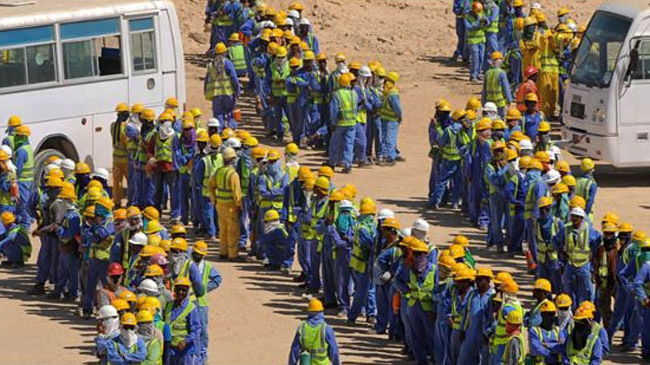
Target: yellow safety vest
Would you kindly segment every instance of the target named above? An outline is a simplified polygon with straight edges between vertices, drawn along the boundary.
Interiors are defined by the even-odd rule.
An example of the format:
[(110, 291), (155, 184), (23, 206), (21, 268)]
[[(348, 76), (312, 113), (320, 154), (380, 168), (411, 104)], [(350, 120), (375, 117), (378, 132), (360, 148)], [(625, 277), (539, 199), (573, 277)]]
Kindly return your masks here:
[(357, 223), (357, 224), (354, 230), (354, 238), (351, 255), (350, 262), (350, 267), (357, 272), (362, 273), (366, 273), (367, 269), (367, 264), (370, 254), (370, 250), (362, 246), (359, 238), (359, 234), (360, 230), (366, 230), (369, 234), (372, 229), (371, 225), (367, 223)]
[(226, 72), (225, 64), (222, 71), (218, 74), (213, 63), (211, 62), (207, 64), (208, 73), (209, 77), (206, 84), (205, 96), (206, 100), (211, 100), (217, 96), (229, 96), (234, 95), (234, 88), (229, 77)]
[(555, 261), (558, 259), (558, 254), (554, 246), (551, 241), (553, 237), (555, 237), (559, 227), (559, 219), (555, 217), (551, 217), (553, 221), (551, 225), (551, 234), (548, 242), (545, 241), (542, 235), (540, 222), (535, 222), (535, 229), (537, 237), (537, 258), (540, 263), (545, 263), (547, 254), (550, 260)]
[(173, 137), (170, 137), (165, 140), (161, 140), (157, 133), (155, 143), (155, 160), (158, 162), (167, 162), (171, 163), (173, 160)]
[(565, 237), (566, 251), (568, 256), (568, 260), (570, 264), (576, 267), (581, 267), (589, 262), (591, 250), (589, 243), (589, 223), (585, 220), (577, 231), (577, 242), (574, 238), (574, 229), (572, 223), (567, 224), (565, 228)]
[(217, 170), (215, 175), (216, 185), (215, 194), (217, 203), (221, 202), (222, 203), (233, 202), (233, 193), (230, 186), (230, 181), (232, 177), (236, 172), (231, 165), (221, 167)]
[(412, 271), (409, 274), (409, 281), (408, 283), (409, 291), (406, 295), (408, 306), (412, 308), (418, 300), (420, 302), (423, 309), (428, 312), (433, 311), (433, 290), (435, 286), (435, 267), (428, 272), (422, 284), (419, 284), (415, 275)]
[(128, 154), (125, 141), (126, 139), (125, 130), (126, 122), (120, 122), (114, 121), (111, 126), (111, 132), (113, 151), (113, 162), (121, 162), (126, 161)]
[(486, 80), (486, 99), (496, 104), (496, 106), (500, 108), (505, 106), (507, 102), (504, 96), (504, 91), (499, 81), (499, 77), (502, 73), (506, 73), (501, 68), (492, 67), (487, 71), (485, 76)]
[(333, 97), (337, 99), (339, 110), (339, 119), (336, 126), (342, 127), (346, 127), (355, 126), (357, 121), (358, 112), (357, 111), (358, 100), (358, 96), (355, 91), (348, 88), (342, 88), (333, 93)]
[(506, 343), (505, 350), (503, 354), (503, 364), (510, 364), (512, 363), (509, 358), (511, 344), (514, 338), (518, 339), (521, 345), (521, 349), (518, 360), (516, 358), (516, 365), (522, 365), (525, 363), (525, 359), (527, 352), (527, 345), (526, 340), (522, 332), (518, 333), (520, 334), (515, 335), (511, 335), (508, 339)]
[(229, 58), (232, 62), (235, 68), (235, 70), (239, 71), (246, 70), (247, 68), (245, 53), (244, 47), (241, 43), (228, 47), (228, 52)]
[(187, 323), (187, 317), (195, 307), (194, 303), (188, 300), (187, 305), (179, 315), (171, 322), (171, 314), (173, 307), (173, 302), (168, 303), (165, 309), (164, 314), (165, 322), (169, 323), (171, 332), (172, 339), (171, 342), (172, 346), (176, 346), (182, 341), (186, 338), (189, 333)]
[(389, 90), (387, 94), (384, 96), (383, 100), (382, 105), (379, 110), (379, 114), (382, 120), (389, 121), (398, 121), (398, 118), (389, 101), (391, 96), (395, 95), (399, 96), (399, 92), (397, 88), (392, 88), (394, 89)]
[(322, 323), (316, 326), (312, 326), (306, 321), (302, 321), (299, 327), (299, 342), (301, 351), (309, 352), (310, 356), (310, 365), (329, 365), (330, 362), (328, 353), (329, 347), (326, 340), (326, 324)]
[(571, 365), (589, 365), (591, 362), (591, 358), (593, 353), (593, 349), (597, 341), (599, 341), (600, 324), (595, 322), (592, 325), (592, 329), (590, 333), (585, 346), (580, 350), (576, 350), (573, 345), (570, 333), (567, 340), (568, 342), (566, 355)]
[[(467, 35), (467, 43), (470, 45), (485, 43), (486, 42), (485, 29), (480, 26), (476, 29), (472, 30), (468, 30)], [(472, 23), (479, 21), (481, 17), (477, 17), (472, 14), (467, 15), (469, 21)]]

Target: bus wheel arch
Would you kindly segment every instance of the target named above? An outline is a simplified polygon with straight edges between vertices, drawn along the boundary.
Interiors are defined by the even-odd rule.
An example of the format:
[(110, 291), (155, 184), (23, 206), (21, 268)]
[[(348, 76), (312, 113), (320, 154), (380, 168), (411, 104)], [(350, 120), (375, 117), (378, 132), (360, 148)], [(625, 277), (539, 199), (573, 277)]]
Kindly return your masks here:
[(80, 159), (76, 148), (72, 142), (64, 135), (52, 135), (45, 138), (35, 150), (34, 164), (35, 182), (39, 186), (43, 171), (47, 163), (47, 159), (53, 156), (57, 156), (61, 158), (69, 158), (76, 162)]

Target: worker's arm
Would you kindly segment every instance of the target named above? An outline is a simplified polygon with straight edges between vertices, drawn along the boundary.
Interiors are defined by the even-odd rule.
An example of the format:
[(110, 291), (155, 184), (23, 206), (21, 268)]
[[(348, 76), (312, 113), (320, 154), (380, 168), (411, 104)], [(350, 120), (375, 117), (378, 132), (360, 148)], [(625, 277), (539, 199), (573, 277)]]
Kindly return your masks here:
[(187, 347), (194, 343), (195, 347), (199, 345), (200, 339), (200, 331), (201, 327), (200, 318), (196, 306), (188, 315), (186, 320), (188, 328), (188, 334), (185, 340)]
[(295, 365), (299, 364), (300, 360), (301, 347), (300, 346), (300, 336), (298, 331), (296, 331), (291, 347), (289, 356), (288, 365)]
[(393, 282), (395, 287), (400, 293), (405, 294), (409, 292), (408, 279), (409, 281), (409, 270), (402, 263), (397, 269), (395, 275), (395, 279)]
[(636, 264), (635, 260), (631, 260), (619, 273), (618, 278), (619, 278), (619, 282), (624, 290), (629, 294), (634, 294), (634, 288), (633, 283), (636, 276)]
[(588, 194), (589, 198), (586, 202), (586, 207), (585, 211), (589, 214), (591, 211), (592, 213), (593, 206), (595, 202), (595, 198), (597, 193), (597, 184), (594, 179), (593, 184), (590, 184), (589, 192)]
[(202, 277), (201, 273), (196, 264), (192, 262), (189, 269), (189, 278), (192, 284), (192, 288), (194, 293), (197, 297), (203, 296), (205, 293), (205, 289), (203, 288)]
[(209, 278), (207, 286), (207, 292), (210, 292), (220, 287), (220, 286), (222, 282), (222, 277), (220, 273), (216, 267), (212, 266), (210, 271)]
[(325, 339), (328, 345), (328, 356), (332, 365), (339, 365), (341, 364), (337, 341), (333, 329), (328, 325), (326, 325)]
[(650, 265), (646, 262), (640, 269), (637, 273), (632, 283), (632, 292), (636, 300), (643, 305), (648, 298), (645, 292), (644, 288), (644, 284), (650, 282)]
[(230, 181), (229, 183), (230, 187), (233, 197), (233, 201), (236, 207), (240, 208), (242, 205), (242, 196), (239, 175), (235, 172), (230, 175)]
[(509, 353), (507, 354), (507, 358), (508, 360), (503, 364), (506, 365), (515, 365), (519, 364), (519, 360), (521, 356), (522, 349), (522, 345), (517, 337), (513, 337), (515, 338), (510, 339)]
[(15, 152), (15, 159), (14, 164), (16, 167), (16, 176), (20, 176), (22, 173), (25, 162), (26, 164), (27, 158), (27, 152), (23, 149), (17, 149)]
[(567, 229), (563, 226), (560, 226), (554, 237), (552, 237), (551, 241), (557, 251), (564, 251), (565, 241), (565, 229)]
[(0, 251), (1, 251), (3, 246), (9, 242), (13, 242), (17, 235), (16, 231), (12, 233), (9, 233), (0, 240)]
[(507, 99), (508, 103), (512, 103), (514, 100), (511, 91), (510, 85), (507, 77), (507, 73), (505, 72), (500, 72), (499, 77), (499, 83), (506, 99)]
[(529, 351), (531, 356), (541, 356), (546, 357), (551, 354), (550, 350), (542, 343), (542, 339), (539, 338), (537, 331), (531, 329), (528, 331), (529, 339)]
[(402, 115), (402, 111), (400, 95), (397, 93), (395, 93), (390, 95), (388, 101), (390, 104), (398, 120), (398, 122), (401, 122), (403, 118)]
[(330, 122), (332, 126), (336, 126), (338, 123), (338, 121), (339, 107), (337, 99), (333, 93), (332, 95), (329, 106), (330, 112)]
[(136, 363), (140, 363), (146, 359), (147, 353), (147, 347), (142, 337), (138, 337), (136, 345), (136, 351), (132, 352), (122, 344), (119, 344), (123, 358), (127, 364)]

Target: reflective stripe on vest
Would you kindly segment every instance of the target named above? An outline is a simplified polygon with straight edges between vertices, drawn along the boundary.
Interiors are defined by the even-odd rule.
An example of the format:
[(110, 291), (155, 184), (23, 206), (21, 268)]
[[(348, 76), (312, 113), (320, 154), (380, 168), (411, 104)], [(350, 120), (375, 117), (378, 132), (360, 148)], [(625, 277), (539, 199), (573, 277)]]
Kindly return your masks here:
[[(287, 89), (287, 103), (295, 103), (299, 95), (299, 86), (297, 85), (292, 85), (293, 91), (289, 91), (289, 89)], [(297, 76), (290, 76), (286, 79), (291, 79), (297, 82), (304, 82), (306, 81), (302, 78)]]
[[(575, 189), (575, 194), (584, 198), (585, 202), (589, 202), (591, 187), (594, 182), (593, 178), (585, 177), (581, 177), (577, 179)], [(587, 211), (586, 214), (591, 214), (591, 211)], [(593, 211), (593, 206), (592, 209)]]
[(507, 103), (503, 93), (502, 87), (499, 81), (500, 75), (505, 72), (501, 68), (492, 67), (487, 71), (485, 76), (486, 82), (486, 97), (487, 101), (494, 102), (498, 108), (504, 107)]
[(472, 291), (468, 294), (466, 293), (468, 296), (466, 300), (466, 307), (460, 313), (458, 310), (458, 301), (460, 300), (459, 295), (454, 295), (452, 298), (451, 318), (452, 320), (452, 329), (459, 330), (462, 328), (463, 331), (467, 330), (469, 324), (469, 320), (468, 316), (471, 311), (471, 302), (476, 292)]
[(568, 224), (565, 229), (565, 239), (566, 249), (570, 264), (576, 267), (581, 267), (588, 263), (589, 261), (591, 251), (589, 244), (589, 225), (585, 220), (577, 233), (577, 243), (574, 237), (573, 223)]
[(210, 277), (210, 274), (212, 270), (212, 266), (210, 263), (206, 262), (205, 261), (204, 265), (202, 277), (202, 285), (204, 290), (204, 294), (202, 296), (198, 297), (197, 298), (197, 302), (199, 307), (204, 307), (208, 306), (207, 297), (208, 289), (208, 285)]
[(15, 156), (20, 149), (24, 150), (27, 155), (27, 159), (24, 164), (20, 174), (18, 177), (18, 182), (29, 182), (33, 181), (34, 175), (33, 176), (34, 168), (34, 157), (33, 150), (31, 146), (28, 142), (24, 142), (17, 150)]
[(555, 237), (559, 227), (559, 219), (555, 217), (552, 217), (552, 220), (550, 236), (548, 242), (543, 238), (541, 225), (537, 222), (535, 222), (535, 229), (537, 237), (537, 258), (540, 263), (544, 263), (546, 259), (547, 254), (550, 260), (555, 261), (558, 259), (558, 254), (555, 247), (551, 241), (553, 237)]
[[(511, 177), (510, 182), (513, 182), (514, 186), (514, 197), (517, 198), (518, 191), (519, 189), (519, 185), (520, 179), (518, 174), (516, 174)], [(516, 204), (511, 202), (509, 204), (508, 202), (509, 209), (509, 213), (510, 217), (514, 217), (516, 214)]]
[(215, 176), (216, 184), (216, 189), (215, 193), (217, 202), (233, 202), (233, 193), (230, 186), (230, 181), (235, 171), (233, 167), (229, 165), (220, 167), (216, 172)]
[[(534, 331), (542, 344), (546, 345), (546, 342), (555, 342), (560, 343), (560, 335), (558, 327), (554, 326), (551, 331), (543, 330), (539, 327), (534, 327), (530, 330)], [(534, 359), (534, 364), (541, 365), (545, 364), (545, 356), (535, 356)], [(559, 364), (561, 363), (561, 355), (557, 353), (556, 358), (556, 363)]]
[(171, 333), (172, 338), (171, 342), (172, 346), (177, 346), (179, 342), (183, 341), (188, 336), (189, 332), (187, 324), (187, 318), (189, 314), (195, 307), (194, 303), (192, 301), (188, 301), (186, 306), (180, 314), (171, 322), (171, 312), (173, 308), (173, 302), (169, 302), (165, 310), (165, 321), (169, 322)]
[[(108, 235), (103, 241), (91, 244), (90, 248), (89, 257), (91, 258), (95, 258), (99, 260), (107, 260), (110, 258), (110, 254), (111, 246), (113, 245), (114, 237), (113, 235)], [(112, 219), (108, 219), (103, 226), (107, 227), (112, 223)]]
[[(486, 41), (485, 31), (483, 27), (479, 26), (477, 29), (469, 30), (467, 32), (467, 41), (469, 45), (479, 44), (481, 43), (485, 43)], [(470, 23), (474, 23), (480, 21), (480, 17), (478, 18), (472, 14), (470, 14), (467, 16)]]
[(457, 161), (461, 159), (460, 153), (459, 153), (457, 145), (457, 138), (458, 138), (457, 134), (453, 131), (451, 125), (444, 130), (447, 135), (449, 140), (447, 144), (442, 148), (442, 157), (447, 160), (452, 161)]
[(585, 346), (580, 350), (576, 350), (573, 345), (572, 337), (573, 336), (569, 335), (567, 341), (569, 342), (567, 346), (566, 355), (569, 360), (570, 364), (580, 365), (584, 364), (586, 365), (591, 364), (591, 358), (593, 353), (593, 349), (596, 343), (599, 339), (600, 328), (601, 328), (599, 323), (595, 322), (592, 325), (592, 329), (586, 342)]
[(209, 78), (206, 85), (205, 96), (206, 100), (211, 100), (217, 96), (224, 96), (222, 95), (230, 96), (234, 94), (234, 89), (230, 79), (226, 72), (225, 65), (219, 74), (217, 72), (213, 63), (212, 62), (207, 65), (208, 70)]
[(316, 232), (316, 227), (321, 219), (324, 219), (326, 213), (329, 205), (329, 199), (326, 198), (323, 202), (322, 206), (318, 209), (317, 209), (319, 201), (314, 201), (312, 206), (311, 221), (311, 229), (314, 235), (318, 242), (317, 247), (317, 252), (320, 253), (322, 252), (322, 248), (324, 236), (324, 234)]
[(304, 320), (299, 327), (299, 340), (301, 351), (307, 351), (311, 356), (310, 365), (329, 365), (329, 357), (328, 352), (329, 346), (326, 340), (326, 324), (322, 323), (315, 326), (312, 326)]
[(523, 309), (520, 304), (518, 300), (507, 303), (498, 313), (497, 320), (497, 326), (495, 332), (494, 340), (493, 344), (496, 346), (506, 344), (508, 341), (508, 336), (506, 332), (506, 319), (504, 315), (503, 315), (505, 307), (509, 306), (520, 313), (523, 319)]
[(229, 58), (233, 64), (235, 68), (235, 70), (239, 71), (246, 70), (247, 68), (244, 46), (242, 44), (233, 45), (228, 48), (228, 52)]
[[(29, 234), (27, 230), (22, 225), (18, 225), (10, 230), (9, 229), (8, 235), (14, 234), (18, 235), (22, 235), (26, 240), (25, 242), (30, 242)], [(21, 252), (24, 263), (30, 258), (32, 250), (31, 243), (26, 245), (20, 245)]]
[(158, 162), (166, 162), (171, 163), (173, 160), (173, 150), (172, 152), (173, 137), (170, 137), (163, 141), (158, 135), (156, 135), (155, 146), (155, 160)]
[(435, 269), (428, 272), (422, 284), (419, 284), (415, 275), (412, 271), (409, 274), (409, 281), (408, 283), (409, 291), (406, 296), (408, 300), (407, 302), (409, 307), (414, 306), (417, 301), (419, 301), (423, 309), (428, 312), (433, 311), (433, 290), (435, 286)]
[[(283, 195), (274, 196), (273, 200), (269, 200), (264, 198), (263, 197), (260, 203), (260, 208), (267, 208), (274, 207), (272, 208), (278, 210), (282, 209), (283, 201)], [(281, 185), (281, 179), (272, 184), (272, 179), (267, 175), (265, 177), (267, 188), (270, 190), (279, 188)]]
[(287, 62), (284, 62), (282, 70), (278, 70), (277, 64), (274, 61), (271, 66), (272, 73), (271, 82), (271, 92), (274, 97), (281, 97), (287, 95), (285, 80), (290, 74), (290, 70)]
[(379, 110), (379, 114), (382, 119), (388, 121), (398, 121), (398, 118), (389, 101), (391, 96), (395, 95), (399, 95), (399, 91), (393, 87), (387, 94), (383, 99), (382, 105)]
[(372, 229), (371, 225), (367, 222), (361, 222), (356, 225), (354, 232), (354, 238), (351, 255), (350, 262), (350, 267), (357, 272), (362, 273), (366, 273), (367, 269), (367, 263), (369, 258), (370, 252), (368, 248), (362, 246), (359, 237), (359, 233), (361, 229), (366, 230), (369, 234)]
[(13, 200), (11, 192), (12, 188), (11, 187), (11, 183), (13, 179), (11, 174), (8, 170), (1, 175), (3, 175), (3, 179), (1, 180), (6, 180), (10, 182), (9, 190), (5, 191), (4, 190), (0, 190), (0, 205), (11, 206), (13, 205)]
[(526, 194), (524, 205), (524, 217), (525, 219), (529, 219), (533, 217), (533, 209), (537, 202), (535, 201), (535, 197), (533, 193), (536, 183), (536, 181), (533, 181), (528, 188), (528, 190)]
[(347, 88), (342, 88), (338, 90), (332, 95), (336, 98), (338, 103), (339, 113), (339, 119), (336, 126), (345, 127), (354, 126), (356, 125), (357, 113), (358, 96), (355, 91)]
[[(498, 33), (499, 29), (499, 22), (495, 21), (496, 22), (491, 22), (488, 26), (485, 31), (488, 33)], [(495, 6), (493, 7), (488, 7), (486, 12), (488, 18), (491, 18), (495, 7), (498, 13), (498, 8), (499, 7)]]
[(128, 154), (124, 141), (126, 137), (125, 134), (125, 130), (126, 122), (119, 122), (115, 121), (111, 126), (111, 132), (113, 151), (113, 158), (126, 158)]

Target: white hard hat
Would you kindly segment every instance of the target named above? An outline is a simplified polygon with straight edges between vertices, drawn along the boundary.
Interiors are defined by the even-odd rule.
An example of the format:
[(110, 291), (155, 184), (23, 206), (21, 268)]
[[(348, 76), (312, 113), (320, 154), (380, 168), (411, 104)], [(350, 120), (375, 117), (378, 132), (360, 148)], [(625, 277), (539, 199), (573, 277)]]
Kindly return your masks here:
[(49, 163), (51, 164), (46, 165), (44, 170), (45, 172), (45, 174), (47, 174), (51, 171), (56, 169), (60, 169), (58, 168), (60, 167), (53, 163)]
[(410, 237), (412, 233), (412, 229), (409, 227), (407, 227), (400, 230), (399, 233), (402, 237)]
[(552, 145), (549, 149), (548, 153), (551, 159), (555, 161), (557, 161), (561, 159), (561, 151), (559, 147), (554, 145)]
[(554, 169), (550, 169), (545, 175), (545, 182), (550, 185), (553, 185), (560, 181), (561, 177), (560, 173), (556, 170)]
[(578, 216), (584, 218), (586, 218), (586, 215), (585, 210), (579, 207), (575, 207), (570, 211), (570, 215)]
[(288, 17), (295, 18), (300, 18), (300, 13), (296, 10), (290, 10), (288, 13)]
[(353, 203), (348, 200), (342, 200), (339, 205), (339, 208), (348, 208), (348, 209), (353, 207)]
[(116, 308), (111, 305), (103, 305), (99, 310), (97, 316), (98, 319), (118, 318), (118, 313), (116, 309)]
[(533, 148), (532, 144), (530, 140), (524, 139), (519, 142), (520, 150), (532, 150)]
[(306, 18), (302, 18), (301, 17), (299, 25), (300, 24), (301, 25), (311, 25), (309, 20)]
[(74, 170), (75, 168), (75, 164), (73, 160), (66, 158), (66, 160), (65, 158), (61, 164), (61, 166), (62, 168), (68, 170)]
[(147, 235), (141, 232), (139, 232), (135, 234), (129, 239), (129, 243), (133, 245), (142, 246), (146, 245), (148, 241)]
[(496, 104), (492, 102), (487, 102), (483, 107), (483, 111), (498, 112)]
[(219, 127), (220, 125), (220, 123), (218, 119), (216, 118), (209, 118), (208, 122), (207, 123), (207, 127)]
[(359, 76), (366, 78), (368, 78), (372, 76), (372, 73), (369, 67), (367, 66), (362, 66), (359, 71)]
[(531, 5), (531, 9), (542, 9), (541, 4), (537, 2), (533, 2)]
[(99, 178), (103, 179), (107, 181), (109, 178), (109, 174), (107, 169), (103, 168), (96, 168), (94, 172), (92, 173), (91, 178)]
[(380, 210), (378, 214), (378, 219), (381, 220), (388, 218), (394, 218), (395, 215), (393, 211), (387, 208), (384, 208)]
[(137, 288), (139, 292), (143, 292), (146, 294), (153, 294), (158, 292), (159, 290), (157, 285), (155, 281), (151, 279), (147, 278), (142, 281)]
[(232, 137), (230, 138), (228, 138), (225, 143), (225, 146), (230, 147), (234, 149), (238, 149), (241, 148), (241, 142), (238, 138)]
[(284, 25), (289, 25), (293, 26), (294, 24), (292, 19), (287, 17), (284, 22)]
[(429, 225), (425, 220), (420, 218), (421, 219), (417, 219), (413, 224), (412, 229), (413, 229), (424, 232), (428, 232), (429, 226)]
[(11, 158), (13, 153), (13, 152), (11, 147), (7, 145), (2, 145), (0, 148), (1, 149), (6, 153), (9, 158)]

